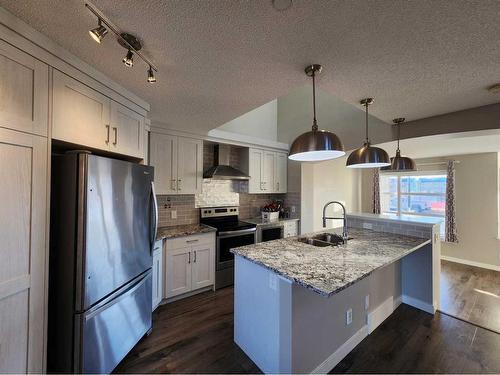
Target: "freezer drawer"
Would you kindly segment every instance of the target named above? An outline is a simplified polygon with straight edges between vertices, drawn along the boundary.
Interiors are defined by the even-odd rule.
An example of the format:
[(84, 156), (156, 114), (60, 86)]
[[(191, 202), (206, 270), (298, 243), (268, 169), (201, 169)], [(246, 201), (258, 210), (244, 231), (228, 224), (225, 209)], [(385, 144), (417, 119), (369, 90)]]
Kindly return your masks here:
[(151, 269), (137, 280), (124, 287), (124, 291), (114, 298), (96, 306), (87, 312), (78, 315), (76, 320), (77, 328), (76, 332), (81, 332), (81, 343), (80, 350), (81, 356), (76, 371), (86, 373), (110, 373), (152, 326), (152, 280)]

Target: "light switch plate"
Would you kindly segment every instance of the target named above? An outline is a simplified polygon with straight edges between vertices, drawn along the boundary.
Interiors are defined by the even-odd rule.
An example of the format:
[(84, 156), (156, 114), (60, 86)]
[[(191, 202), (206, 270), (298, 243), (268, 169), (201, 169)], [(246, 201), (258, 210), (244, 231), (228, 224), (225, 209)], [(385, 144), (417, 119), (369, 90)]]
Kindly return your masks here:
[(269, 285), (270, 289), (274, 290), (275, 292), (277, 289), (278, 277), (276, 275), (272, 274), (270, 274), (269, 277)]
[(171, 218), (173, 219), (177, 219), (177, 212), (176, 210), (172, 210), (171, 213)]
[(366, 295), (365, 298), (365, 302), (364, 306), (365, 310), (368, 310), (369, 308), (369, 295)]

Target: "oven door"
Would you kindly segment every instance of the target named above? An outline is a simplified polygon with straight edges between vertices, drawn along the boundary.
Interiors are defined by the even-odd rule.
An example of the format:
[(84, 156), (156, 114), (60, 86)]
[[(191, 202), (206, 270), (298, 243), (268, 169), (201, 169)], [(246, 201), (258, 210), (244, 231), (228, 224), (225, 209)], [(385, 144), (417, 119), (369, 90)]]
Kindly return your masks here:
[(234, 267), (234, 255), (229, 251), (233, 248), (257, 243), (256, 242), (256, 228), (251, 228), (247, 229), (235, 231), (220, 232), (217, 237), (216, 266), (216, 270), (220, 270)]

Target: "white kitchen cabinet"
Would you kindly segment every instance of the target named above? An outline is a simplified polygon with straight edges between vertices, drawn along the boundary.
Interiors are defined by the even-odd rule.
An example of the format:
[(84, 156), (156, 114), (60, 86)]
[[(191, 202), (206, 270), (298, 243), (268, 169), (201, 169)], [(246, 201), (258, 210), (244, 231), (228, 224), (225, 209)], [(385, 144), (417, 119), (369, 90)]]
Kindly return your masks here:
[(215, 233), (207, 233), (171, 239), (167, 239), (164, 251), (165, 253), (165, 277), (164, 294), (166, 299), (207, 287), (214, 284), (215, 262)]
[(269, 151), (253, 148), (249, 148), (248, 154), (244, 154), (242, 162), (243, 168), (250, 176), (249, 185), (249, 193), (287, 193), (287, 153)]
[(53, 74), (53, 105), (52, 138), (75, 144), (126, 155), (138, 158), (144, 158), (144, 147), (143, 142), (145, 117), (112, 100), (82, 83), (54, 69)]
[(48, 66), (40, 61), (5, 42), (0, 40), (0, 127), (3, 127), (30, 133), (47, 136), (48, 95)]
[[(191, 260), (191, 247), (186, 248), (172, 249), (166, 249), (166, 274), (165, 297), (168, 298), (191, 291), (191, 275), (192, 271)], [(167, 248), (168, 248), (168, 240), (167, 242)]]
[(112, 138), (110, 141), (110, 151), (140, 158), (144, 158), (144, 145), (145, 117), (116, 102), (111, 101), (111, 132)]
[(214, 270), (215, 266), (214, 259), (214, 246), (210, 244), (206, 244), (204, 245), (199, 245), (192, 248), (193, 259), (192, 268), (192, 290), (194, 290), (212, 285), (213, 285), (214, 281)]
[(163, 297), (163, 283), (164, 285), (163, 276), (163, 240), (160, 240), (155, 243), (153, 251), (152, 281), (152, 310), (154, 311), (161, 302)]
[(287, 193), (287, 165), (288, 155), (285, 153), (281, 153), (276, 153), (275, 182), (276, 186), (275, 187), (277, 193)]
[(249, 148), (248, 167), (248, 173), (250, 177), (249, 184), (249, 193), (263, 193), (263, 183), (262, 185), (263, 177), (262, 173), (263, 169), (263, 157), (264, 153), (263, 150)]
[(276, 153), (269, 151), (265, 151), (263, 156), (262, 173), (262, 177), (263, 191), (267, 193), (271, 193), (276, 191), (275, 180), (276, 155)]
[(203, 143), (201, 140), (184, 137), (174, 136), (161, 133), (152, 132), (150, 135), (150, 165), (155, 166), (155, 186), (158, 194), (172, 195), (179, 194), (195, 194), (201, 191), (203, 167)]
[(44, 372), (44, 351), (46, 350), (44, 334), (46, 318), (46, 298), (47, 284), (46, 265), (48, 261), (46, 246), (47, 206), (47, 156), (48, 142), (47, 138), (7, 129), (0, 128), (0, 193), (2, 200), (0, 207), (0, 332), (0, 373), (9, 373)]

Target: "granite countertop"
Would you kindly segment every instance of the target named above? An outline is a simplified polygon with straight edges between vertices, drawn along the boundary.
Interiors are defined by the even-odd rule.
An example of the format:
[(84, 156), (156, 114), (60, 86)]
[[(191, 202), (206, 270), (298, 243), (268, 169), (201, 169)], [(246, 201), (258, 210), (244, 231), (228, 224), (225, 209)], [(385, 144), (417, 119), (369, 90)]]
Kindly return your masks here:
[[(353, 237), (346, 245), (322, 247), (317, 247), (297, 241), (297, 237), (282, 239), (240, 247), (230, 250), (235, 254), (263, 266), (288, 279), (320, 294), (328, 297), (337, 293), (370, 274), (375, 270), (392, 263), (429, 243), (429, 239), (411, 237), (355, 228), (349, 228), (349, 237)], [(340, 233), (338, 229), (331, 229), (326, 232)], [(313, 234), (299, 236), (304, 238)]]
[(347, 217), (359, 218), (361, 219), (365, 218), (370, 219), (375, 219), (383, 221), (400, 222), (432, 226), (436, 224), (440, 224), (444, 222), (444, 218), (440, 217), (425, 216), (407, 215), (388, 214), (386, 213), (382, 214), (362, 213), (348, 213)]
[(281, 222), (292, 221), (297, 221), (301, 219), (297, 218), (279, 218), (278, 220), (270, 221), (263, 221), (262, 217), (255, 217), (257, 218), (243, 219), (241, 220), (243, 221), (258, 225), (266, 225), (273, 224)]
[(158, 240), (163, 239), (167, 239), (171, 238), (180, 237), (203, 233), (216, 232), (215, 228), (202, 224), (192, 224), (188, 225), (184, 225), (164, 227), (159, 227), (156, 239)]

